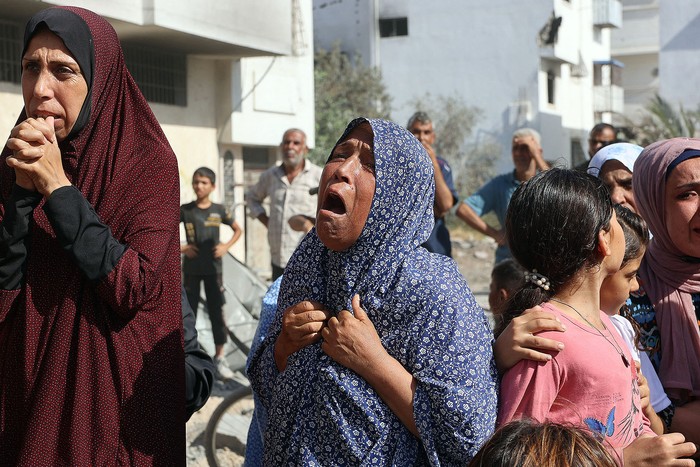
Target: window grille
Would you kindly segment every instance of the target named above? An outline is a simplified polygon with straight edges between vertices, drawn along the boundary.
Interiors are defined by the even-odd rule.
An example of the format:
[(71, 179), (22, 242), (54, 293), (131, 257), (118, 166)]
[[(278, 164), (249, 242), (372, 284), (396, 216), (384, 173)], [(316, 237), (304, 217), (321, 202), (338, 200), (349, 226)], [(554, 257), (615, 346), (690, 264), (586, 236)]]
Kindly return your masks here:
[(187, 106), (187, 62), (185, 54), (131, 44), (123, 44), (126, 63), (128, 68), (146, 99), (150, 102), (183, 106)]
[(235, 181), (234, 157), (231, 151), (227, 150), (224, 155), (223, 160), (224, 204), (232, 208), (235, 206), (235, 193), (234, 195)]
[(23, 35), (22, 28), (17, 24), (8, 22), (0, 21), (0, 81), (9, 82), (19, 84), (21, 81), (21, 74), (20, 55), (22, 51), (22, 39)]

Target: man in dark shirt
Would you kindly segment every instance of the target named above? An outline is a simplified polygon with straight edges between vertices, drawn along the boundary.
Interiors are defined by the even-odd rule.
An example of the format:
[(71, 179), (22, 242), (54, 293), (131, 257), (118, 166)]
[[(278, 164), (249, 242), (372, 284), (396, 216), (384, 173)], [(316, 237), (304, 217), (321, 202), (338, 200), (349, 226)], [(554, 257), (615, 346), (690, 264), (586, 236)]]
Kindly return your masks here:
[(617, 142), (617, 131), (614, 126), (607, 123), (597, 123), (591, 130), (589, 134), (588, 145), (588, 158), (574, 167), (575, 170), (583, 172), (587, 172), (589, 162), (598, 151), (604, 147)]
[(425, 112), (417, 111), (408, 121), (407, 128), (422, 144), (430, 157), (434, 167), (435, 189), (434, 211), (435, 223), (431, 236), (423, 245), (429, 251), (442, 254), (451, 257), (451, 244), (450, 235), (445, 222), (445, 216), (458, 201), (458, 196), (454, 187), (451, 169), (448, 163), (444, 159), (437, 157), (433, 147), (435, 140), (435, 133), (431, 119)]

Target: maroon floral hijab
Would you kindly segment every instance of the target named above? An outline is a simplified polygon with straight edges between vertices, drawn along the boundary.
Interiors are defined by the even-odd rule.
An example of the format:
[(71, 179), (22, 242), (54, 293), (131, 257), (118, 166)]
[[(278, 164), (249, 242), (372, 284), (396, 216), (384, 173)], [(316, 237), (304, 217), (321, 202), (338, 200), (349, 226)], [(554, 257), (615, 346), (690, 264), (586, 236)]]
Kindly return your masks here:
[[(0, 291), (7, 304), (12, 300), (7, 316), (0, 317), (0, 390), (1, 408), (0, 431), (22, 440), (15, 444), (20, 451), (10, 454), (28, 465), (54, 465), (70, 458), (75, 465), (150, 464), (157, 458), (161, 465), (180, 465), (184, 458), (184, 368), (180, 290), (179, 217), (179, 178), (176, 158), (158, 122), (127, 69), (117, 34), (106, 20), (87, 10), (70, 6), (45, 9), (30, 20), (25, 36), (25, 46), (41, 26), (58, 35), (78, 62), (90, 89), (72, 133), (59, 144), (67, 178), (81, 192), (126, 251), (112, 271), (97, 283), (90, 283), (62, 248), (41, 205), (33, 211), (24, 286), (18, 291)], [(9, 151), (6, 147), (0, 158), (0, 218), (14, 183), (14, 171), (4, 163)], [(27, 117), (23, 109), (18, 122)]]
[[(166, 175), (162, 173), (162, 163), (176, 169), (176, 158), (159, 124), (126, 67), (118, 38), (112, 26), (93, 12), (81, 8), (68, 7), (46, 9), (30, 19), (25, 35), (25, 49), (34, 32), (43, 24), (60, 37), (79, 63), (88, 83), (89, 93), (74, 129), (61, 146), (66, 174), (71, 182), (80, 189), (100, 216), (113, 230), (116, 236), (125, 230), (120, 225), (129, 223), (128, 213), (135, 207), (130, 201), (140, 190), (136, 188), (142, 184), (159, 186), (158, 180)], [(161, 202), (158, 193), (149, 193), (153, 200), (139, 199), (156, 208)], [(3, 192), (9, 194), (12, 184), (5, 183), (9, 171), (3, 166)], [(27, 118), (24, 109), (17, 122)], [(90, 61), (90, 49), (94, 49), (94, 59)], [(76, 21), (76, 15), (83, 21)]]

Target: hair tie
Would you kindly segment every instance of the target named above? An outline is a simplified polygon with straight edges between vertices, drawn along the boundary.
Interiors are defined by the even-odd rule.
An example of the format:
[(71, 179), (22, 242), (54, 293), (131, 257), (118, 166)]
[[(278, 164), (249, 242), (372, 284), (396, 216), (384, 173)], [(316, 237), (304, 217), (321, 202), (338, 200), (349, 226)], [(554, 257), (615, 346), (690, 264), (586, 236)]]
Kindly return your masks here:
[(543, 289), (546, 291), (550, 291), (550, 283), (549, 279), (545, 276), (538, 273), (536, 269), (533, 269), (532, 272), (525, 272), (524, 277), (526, 282), (530, 282)]

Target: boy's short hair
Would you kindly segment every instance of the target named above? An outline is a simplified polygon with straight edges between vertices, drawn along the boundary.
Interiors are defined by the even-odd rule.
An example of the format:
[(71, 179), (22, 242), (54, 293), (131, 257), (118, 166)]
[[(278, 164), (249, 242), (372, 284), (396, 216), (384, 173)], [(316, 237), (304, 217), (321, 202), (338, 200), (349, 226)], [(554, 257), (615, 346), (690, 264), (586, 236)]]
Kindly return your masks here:
[(212, 184), (216, 184), (216, 176), (214, 172), (214, 171), (207, 167), (201, 167), (194, 171), (193, 178), (193, 180), (196, 175), (197, 176), (209, 178)]
[(492, 271), (492, 279), (497, 288), (506, 290), (512, 293), (518, 289), (523, 285), (525, 270), (518, 262), (511, 258), (500, 261), (495, 265)]

